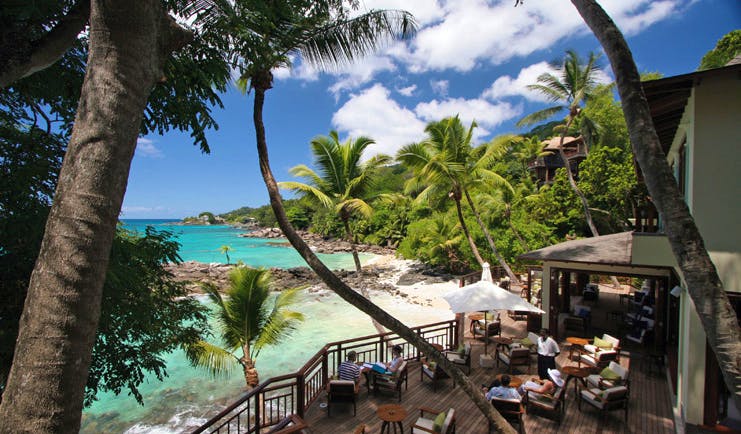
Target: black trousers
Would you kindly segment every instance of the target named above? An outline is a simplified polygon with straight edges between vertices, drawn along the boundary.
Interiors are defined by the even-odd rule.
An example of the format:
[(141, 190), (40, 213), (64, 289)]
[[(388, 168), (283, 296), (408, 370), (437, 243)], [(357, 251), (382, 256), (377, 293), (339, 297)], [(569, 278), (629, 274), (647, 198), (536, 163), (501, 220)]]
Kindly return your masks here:
[(555, 356), (546, 356), (538, 354), (538, 372), (540, 379), (548, 379), (549, 377), (548, 373), (548, 369), (556, 369)]

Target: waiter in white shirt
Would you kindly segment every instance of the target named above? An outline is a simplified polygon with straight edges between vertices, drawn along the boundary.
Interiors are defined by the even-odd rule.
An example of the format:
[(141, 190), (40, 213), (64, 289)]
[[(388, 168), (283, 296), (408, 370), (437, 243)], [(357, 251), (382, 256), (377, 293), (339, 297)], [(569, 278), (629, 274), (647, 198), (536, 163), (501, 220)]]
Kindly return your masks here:
[(540, 335), (537, 341), (538, 363), (538, 374), (541, 379), (548, 379), (548, 370), (556, 368), (555, 358), (560, 352), (559, 346), (549, 334), (549, 330), (543, 327), (540, 331)]

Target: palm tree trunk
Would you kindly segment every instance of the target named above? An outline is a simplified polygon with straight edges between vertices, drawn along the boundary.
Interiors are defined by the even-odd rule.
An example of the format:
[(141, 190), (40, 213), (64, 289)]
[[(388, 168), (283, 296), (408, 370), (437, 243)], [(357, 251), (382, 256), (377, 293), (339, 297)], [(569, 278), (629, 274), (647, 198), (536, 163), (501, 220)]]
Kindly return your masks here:
[(461, 227), (472, 250), (473, 254), (475, 258), (479, 264), (482, 268), (485, 261), (484, 261), (481, 256), (478, 250), (465, 222), (459, 197), (455, 193), (451, 193), (450, 196), (455, 201), (457, 213)]
[(357, 273), (361, 273), (361, 264), (359, 258), (352, 231), (350, 227), (349, 220), (346, 216), (342, 215), (342, 219), (345, 230), (347, 240), (351, 246), (351, 250)]
[(578, 11), (603, 46), (614, 71), (634, 154), (641, 168), (649, 192), (657, 209), (664, 218), (666, 234), (683, 275), (689, 295), (694, 304), (706, 334), (709, 345), (715, 353), (726, 385), (731, 392), (737, 409), (741, 408), (741, 330), (715, 267), (709, 256), (700, 233), (678, 188), (667, 162), (653, 124), (649, 108), (640, 83), (640, 78), (629, 48), (617, 26), (594, 0), (572, 0)]
[(521, 285), (519, 281), (497, 249), (491, 236), (488, 230), (481, 219), (480, 215), (467, 189), (462, 190), (471, 209), (474, 214), (479, 225), (485, 235), (494, 255), (509, 277), (513, 284)]
[(144, 109), (153, 85), (162, 75), (163, 66), (171, 51), (186, 42), (186, 33), (169, 18), (159, 1), (139, 2), (136, 8), (130, 8), (127, 2), (94, 0), (91, 4), (89, 57), (75, 122), (63, 164), (38, 259), (30, 280), (13, 361), (0, 408), (0, 432), (75, 433), (79, 432), (84, 391), (100, 312), (102, 292), (112, 242)]
[(381, 309), (348, 286), (323, 264), (296, 232), (288, 220), (283, 206), (278, 187), (270, 167), (262, 114), (265, 91), (271, 87), (272, 75), (267, 71), (257, 80), (253, 80), (255, 95), (253, 117), (256, 133), (256, 140), (261, 172), (269, 194), (271, 205), (279, 225), (287, 239), (322, 281), (343, 299), (396, 333), (408, 342), (437, 362), (471, 398), (478, 408), (492, 423), (499, 432), (516, 433), (509, 424), (493, 407), (485, 398), (477, 386), (471, 382), (465, 374), (431, 345), (398, 320)]

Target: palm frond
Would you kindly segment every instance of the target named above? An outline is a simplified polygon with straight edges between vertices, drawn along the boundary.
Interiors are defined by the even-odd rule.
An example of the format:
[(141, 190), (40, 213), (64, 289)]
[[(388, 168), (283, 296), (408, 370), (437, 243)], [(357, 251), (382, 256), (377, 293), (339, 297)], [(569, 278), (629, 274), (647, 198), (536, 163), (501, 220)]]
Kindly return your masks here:
[(553, 116), (559, 112), (564, 110), (566, 108), (563, 106), (556, 106), (548, 108), (536, 112), (526, 116), (518, 121), (516, 124), (517, 127), (520, 127), (532, 125), (536, 123), (541, 122)]
[(200, 340), (185, 347), (184, 350), (187, 358), (191, 365), (208, 370), (213, 377), (227, 377), (239, 363), (239, 358), (232, 353), (222, 348), (205, 341)]
[(335, 209), (338, 213), (343, 209), (352, 214), (356, 213), (360, 214), (364, 217), (369, 218), (372, 214), (372, 207), (367, 203), (361, 199), (352, 198), (337, 204)]
[(284, 181), (278, 183), (279, 188), (284, 189), (291, 190), (303, 193), (311, 196), (319, 200), (322, 205), (327, 208), (330, 208), (334, 205), (332, 199), (324, 193), (324, 192), (313, 186), (293, 181)]

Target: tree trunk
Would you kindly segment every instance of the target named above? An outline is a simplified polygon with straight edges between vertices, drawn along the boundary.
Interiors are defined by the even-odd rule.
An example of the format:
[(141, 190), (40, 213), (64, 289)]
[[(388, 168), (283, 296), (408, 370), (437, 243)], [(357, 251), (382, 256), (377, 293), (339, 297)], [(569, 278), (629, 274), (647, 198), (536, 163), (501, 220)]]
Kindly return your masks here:
[(514, 284), (521, 285), (518, 279), (497, 249), (491, 236), (488, 230), (481, 219), (481, 218), (468, 191), (464, 189), (464, 193), (467, 201), (471, 209), (474, 214), (479, 225), (485, 235), (494, 255), (509, 277), (512, 283)]
[(354, 237), (349, 223), (349, 218), (343, 214), (341, 217), (345, 230), (347, 240), (351, 246), (351, 250), (357, 273), (359, 274), (361, 271), (361, 265), (358, 254), (356, 246), (354, 241)]
[(471, 398), (478, 408), (494, 425), (498, 432), (516, 433), (509, 424), (493, 407), (485, 398), (477, 386), (473, 384), (463, 372), (426, 341), (398, 320), (384, 311), (349, 287), (321, 262), (296, 232), (288, 220), (283, 206), (278, 187), (270, 167), (262, 115), (265, 93), (271, 86), (272, 77), (269, 71), (265, 71), (261, 77), (254, 77), (252, 82), (255, 89), (255, 96), (253, 116), (261, 172), (269, 194), (271, 205), (279, 225), (287, 239), (322, 281), (343, 299), (396, 333), (401, 337), (437, 362)]
[(186, 34), (166, 14), (159, 1), (140, 2), (133, 9), (126, 1), (92, 1), (89, 58), (75, 123), (63, 164), (38, 259), (31, 277), (17, 340), (14, 359), (0, 406), (0, 432), (75, 433), (79, 432), (84, 391), (99, 317), (102, 288), (108, 264), (110, 250), (133, 156), (143, 111), (154, 82), (161, 77), (164, 63), (171, 50), (184, 43)]
[(640, 83), (640, 78), (629, 48), (617, 26), (594, 0), (571, 0), (604, 48), (616, 77), (617, 84), (634, 154), (643, 172), (646, 185), (656, 207), (663, 217), (666, 234), (683, 275), (689, 295), (698, 313), (710, 346), (715, 353), (726, 385), (731, 392), (737, 409), (741, 409), (741, 334), (734, 310), (730, 304), (714, 265), (709, 256), (700, 233), (678, 188), (671, 170), (668, 165), (652, 121), (649, 107)]
[(243, 373), (245, 380), (246, 386), (248, 390), (252, 389), (259, 385), (259, 377), (257, 369), (255, 367), (254, 361), (245, 356), (241, 360), (240, 358), (240, 363), (243, 369)]
[(455, 201), (457, 213), (461, 227), (472, 250), (473, 254), (479, 265), (483, 268), (484, 261), (481, 256), (471, 235), (465, 222), (460, 201), (460, 194), (456, 194), (455, 192), (451, 192), (450, 197)]

